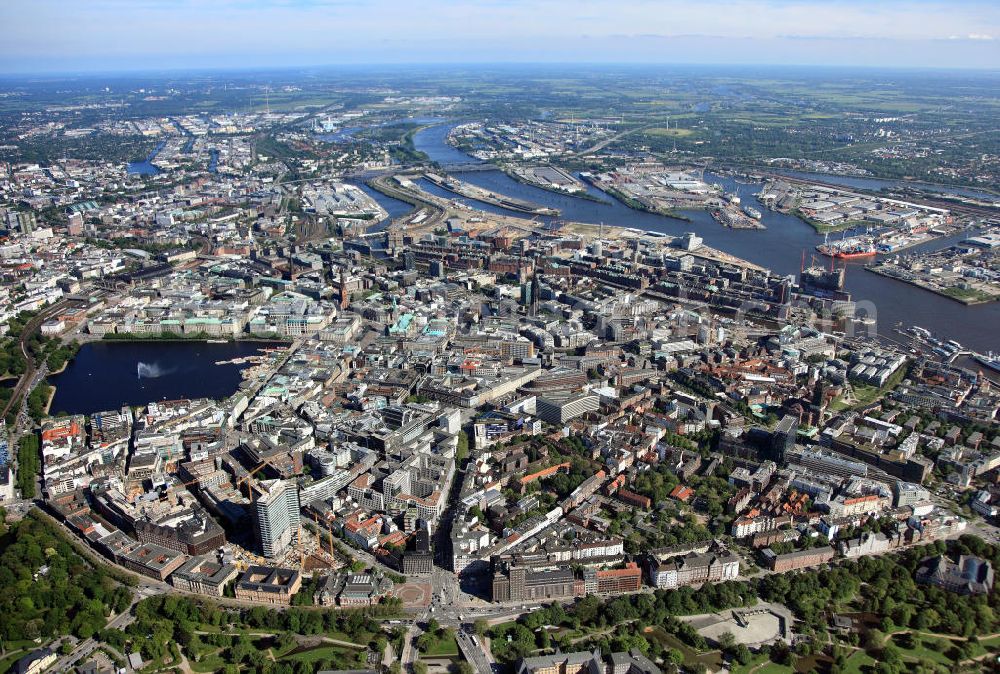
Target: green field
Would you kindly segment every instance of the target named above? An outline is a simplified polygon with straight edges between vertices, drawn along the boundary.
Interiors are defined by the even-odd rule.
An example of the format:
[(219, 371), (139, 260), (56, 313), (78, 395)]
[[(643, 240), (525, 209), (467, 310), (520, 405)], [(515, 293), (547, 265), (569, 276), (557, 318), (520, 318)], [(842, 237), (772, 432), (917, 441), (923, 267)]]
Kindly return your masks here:
[(973, 303), (988, 302), (997, 299), (998, 295), (991, 295), (976, 289), (967, 289), (955, 287), (943, 289), (942, 294), (947, 296), (964, 302)]
[(692, 129), (669, 127), (671, 128), (661, 127), (652, 127), (643, 131), (642, 134), (652, 136), (683, 138), (693, 135), (695, 133)]
[(342, 647), (331, 645), (323, 645), (312, 648), (291, 653), (282, 657), (283, 660), (298, 661), (309, 663), (314, 663), (321, 660), (333, 659), (348, 662), (357, 662), (358, 657), (356, 651)]
[(678, 650), (684, 655), (684, 663), (692, 666), (700, 664), (712, 669), (720, 667), (723, 659), (720, 651), (716, 650), (701, 652), (696, 651), (682, 642), (675, 636), (668, 633), (659, 626), (654, 626), (647, 629), (646, 636), (659, 642), (662, 646)]
[(876, 664), (875, 660), (862, 650), (858, 650), (848, 657), (843, 670), (844, 674), (863, 674)]
[[(914, 642), (914, 647), (910, 649), (904, 648), (901, 644), (903, 640), (897, 635), (892, 637), (892, 641), (899, 649), (905, 659), (911, 659), (920, 662), (936, 662), (940, 664), (949, 665), (953, 664), (953, 660), (944, 655), (951, 647), (950, 641), (921, 636)], [(932, 644), (939, 646), (940, 650), (928, 646)]]

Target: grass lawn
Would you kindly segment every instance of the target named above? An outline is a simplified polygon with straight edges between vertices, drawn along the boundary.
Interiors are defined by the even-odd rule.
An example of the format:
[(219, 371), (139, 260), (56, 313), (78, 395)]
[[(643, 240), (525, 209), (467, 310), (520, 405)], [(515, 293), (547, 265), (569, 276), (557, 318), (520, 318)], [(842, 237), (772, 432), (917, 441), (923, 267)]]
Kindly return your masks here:
[(846, 661), (843, 670), (843, 674), (862, 674), (868, 667), (872, 667), (876, 664), (875, 660), (862, 650), (854, 652)]
[(890, 377), (881, 388), (865, 384), (855, 381), (851, 381), (851, 385), (854, 397), (857, 401), (854, 406), (858, 407), (870, 404), (879, 398), (887, 394), (897, 387), (907, 374), (908, 368), (905, 364), (895, 372)]
[(216, 652), (205, 656), (198, 662), (189, 659), (189, 663), (193, 671), (203, 673), (215, 672), (221, 670), (226, 663), (220, 655)]
[(275, 659), (281, 659), (294, 651), (301, 646), (296, 642), (289, 647), (285, 648), (278, 648), (277, 644), (277, 640), (275, 640), (268, 649), (273, 655)]
[(224, 634), (232, 636), (247, 635), (276, 632), (277, 631), (267, 627), (253, 628), (235, 625), (229, 625), (217, 626), (205, 623), (201, 623), (195, 629), (198, 631), (215, 634)]
[(685, 644), (673, 635), (668, 633), (659, 626), (655, 626), (647, 629), (646, 634), (660, 642), (665, 647), (674, 648), (682, 653), (685, 665), (702, 664), (711, 669), (718, 669), (722, 662), (721, 652), (717, 650), (707, 651), (701, 654)]
[(1000, 636), (996, 636), (986, 639), (981, 639), (978, 643), (986, 649), (1000, 647)]
[(968, 647), (968, 654), (970, 658), (976, 658), (984, 655), (987, 653), (993, 653), (995, 656), (1000, 650), (1000, 637), (990, 639), (986, 639), (977, 643), (970, 643)]
[(756, 674), (789, 674), (795, 671), (791, 666), (770, 662), (769, 662), (756, 671)]
[(357, 648), (364, 648), (367, 643), (371, 640), (374, 635), (366, 633), (362, 634), (357, 637), (351, 636), (341, 632), (335, 631), (325, 632), (325, 636), (340, 641), (356, 644)]
[(28, 649), (41, 648), (41, 645), (32, 640), (26, 639), (16, 640), (7, 641), (4, 645), (5, 649), (9, 651), (13, 649)]
[(956, 287), (951, 287), (943, 289), (942, 294), (959, 300), (971, 302), (983, 302), (992, 300), (994, 296), (976, 289), (967, 289)]
[(951, 643), (944, 644), (943, 652), (928, 647), (929, 642), (943, 643), (943, 640), (935, 639), (927, 637), (920, 637), (915, 641), (914, 648), (910, 649), (904, 648), (899, 637), (893, 637), (892, 641), (899, 648), (904, 659), (914, 659), (920, 662), (934, 662), (946, 665), (950, 665), (954, 662), (944, 654), (952, 647)]
[(759, 655), (754, 655), (750, 662), (746, 665), (742, 665), (734, 661), (731, 670), (731, 674), (747, 674), (752, 670), (759, 665), (768, 662), (769, 656), (757, 654)]
[(439, 640), (422, 654), (427, 657), (447, 657), (457, 655), (459, 650), (454, 636), (450, 634)]
[(571, 640), (581, 637), (586, 634), (582, 631), (565, 627), (561, 627), (551, 632), (553, 639), (558, 639), (567, 638)]
[(347, 651), (342, 647), (329, 645), (325, 645), (284, 656), (282, 660), (300, 661), (308, 663), (314, 663), (320, 660), (327, 659), (344, 660), (349, 662), (357, 663), (356, 653), (353, 651)]
[(848, 403), (844, 402), (842, 398), (838, 397), (830, 403), (830, 410), (833, 412), (837, 412), (841, 411), (850, 407)]
[(686, 137), (691, 135), (695, 132), (692, 129), (678, 128), (653, 127), (642, 131), (643, 135), (666, 137)]
[(880, 388), (864, 384), (852, 383), (853, 395), (857, 402), (855, 406), (863, 406), (874, 402), (882, 393)]
[(20, 659), (31, 652), (29, 648), (22, 650), (17, 650), (10, 652), (1, 659), (0, 660), (0, 672), (7, 672), (8, 670), (12, 670), (14, 664)]
[(154, 672), (158, 670), (166, 668), (179, 662), (178, 654), (173, 652), (171, 648), (171, 652), (149, 662), (139, 671), (150, 672)]

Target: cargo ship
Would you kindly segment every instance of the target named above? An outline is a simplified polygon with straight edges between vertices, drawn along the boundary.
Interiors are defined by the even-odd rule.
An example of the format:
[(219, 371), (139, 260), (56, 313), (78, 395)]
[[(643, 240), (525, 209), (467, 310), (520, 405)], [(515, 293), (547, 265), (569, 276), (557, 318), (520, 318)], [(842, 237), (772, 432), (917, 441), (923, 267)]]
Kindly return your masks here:
[(759, 221), (762, 217), (762, 213), (754, 207), (750, 206), (746, 206), (743, 210), (748, 216)]
[(849, 259), (871, 257), (876, 256), (878, 251), (873, 239), (866, 237), (855, 237), (831, 242), (827, 239), (821, 244), (816, 247), (819, 252), (827, 256), (840, 259)]
[(830, 257), (841, 259), (848, 259), (872, 257), (876, 256), (877, 252), (875, 246), (870, 242), (854, 241), (852, 242), (840, 242), (833, 244), (824, 244), (817, 246), (817, 250), (821, 253)]

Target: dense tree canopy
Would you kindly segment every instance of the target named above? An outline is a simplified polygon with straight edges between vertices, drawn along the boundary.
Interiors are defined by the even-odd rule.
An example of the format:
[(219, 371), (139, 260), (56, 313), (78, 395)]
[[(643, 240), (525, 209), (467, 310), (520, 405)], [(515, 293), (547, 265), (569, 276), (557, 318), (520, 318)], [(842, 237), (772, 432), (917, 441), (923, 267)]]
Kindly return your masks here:
[(4, 590), (0, 595), (0, 636), (6, 641), (52, 637), (65, 634), (86, 638), (104, 628), (109, 615), (127, 608), (132, 598), (132, 590), (117, 583), (101, 569), (81, 557), (66, 538), (47, 521), (30, 516), (12, 525), (0, 544), (0, 585)]

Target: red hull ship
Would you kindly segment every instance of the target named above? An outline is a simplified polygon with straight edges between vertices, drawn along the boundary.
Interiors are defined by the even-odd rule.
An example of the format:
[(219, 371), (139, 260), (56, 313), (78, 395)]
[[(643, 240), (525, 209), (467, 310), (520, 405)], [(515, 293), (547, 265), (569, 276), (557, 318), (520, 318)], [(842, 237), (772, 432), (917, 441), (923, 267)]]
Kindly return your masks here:
[(877, 255), (877, 248), (873, 239), (867, 237), (863, 238), (858, 238), (844, 239), (833, 242), (828, 241), (816, 247), (819, 252), (827, 256), (840, 259), (853, 259), (858, 258), (873, 257)]

